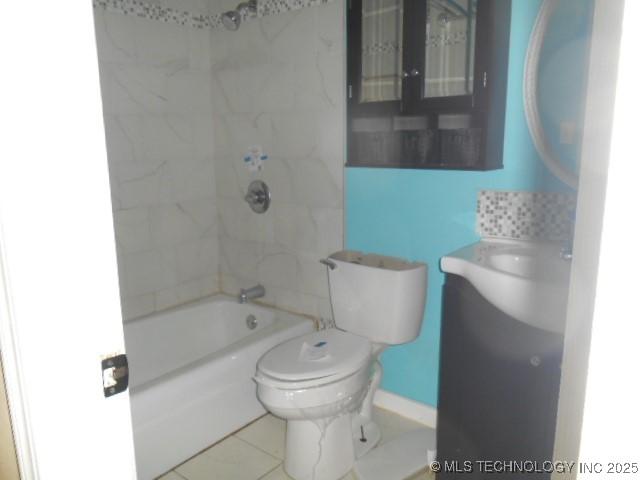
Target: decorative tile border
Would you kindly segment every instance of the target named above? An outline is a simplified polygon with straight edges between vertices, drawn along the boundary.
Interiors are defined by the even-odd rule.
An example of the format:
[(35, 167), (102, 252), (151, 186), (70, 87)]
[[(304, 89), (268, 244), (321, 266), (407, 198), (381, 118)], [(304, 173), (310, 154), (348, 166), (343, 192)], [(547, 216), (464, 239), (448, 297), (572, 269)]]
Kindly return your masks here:
[(402, 47), (395, 42), (383, 42), (381, 43), (377, 43), (366, 45), (362, 47), (362, 53), (365, 55), (375, 55), (383, 53), (384, 54), (400, 52), (402, 51)]
[(92, 0), (93, 8), (101, 8), (112, 13), (116, 13), (169, 23), (201, 29), (206, 28), (216, 28), (222, 25), (221, 19), (221, 15), (207, 15), (188, 12), (165, 7), (159, 5), (138, 0)]
[[(92, 0), (93, 7), (102, 9), (106, 11), (158, 21), (201, 29), (207, 28), (214, 29), (223, 28), (222, 19), (223, 12), (211, 15), (178, 10), (139, 0)], [(335, 0), (258, 0), (257, 7), (257, 18), (329, 3)], [(242, 21), (248, 20), (244, 17)]]
[(278, 14), (309, 7), (330, 3), (335, 0), (258, 0), (257, 6), (258, 16), (259, 17)]
[(526, 240), (565, 240), (571, 235), (572, 225), (576, 204), (575, 195), (549, 192), (503, 191), (483, 190), (478, 193), (476, 217), (476, 232), (483, 237), (504, 238)]

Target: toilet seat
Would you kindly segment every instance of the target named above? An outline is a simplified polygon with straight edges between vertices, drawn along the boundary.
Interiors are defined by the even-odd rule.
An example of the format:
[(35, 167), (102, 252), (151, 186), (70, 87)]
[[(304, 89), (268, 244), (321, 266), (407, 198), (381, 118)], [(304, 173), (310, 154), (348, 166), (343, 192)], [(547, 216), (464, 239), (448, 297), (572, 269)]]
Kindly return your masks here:
[(297, 337), (280, 344), (270, 350), (258, 361), (257, 368), (256, 381), (264, 385), (282, 389), (297, 389), (318, 386), (338, 381), (359, 371), (370, 362), (372, 347), (368, 339), (336, 329), (328, 329)]

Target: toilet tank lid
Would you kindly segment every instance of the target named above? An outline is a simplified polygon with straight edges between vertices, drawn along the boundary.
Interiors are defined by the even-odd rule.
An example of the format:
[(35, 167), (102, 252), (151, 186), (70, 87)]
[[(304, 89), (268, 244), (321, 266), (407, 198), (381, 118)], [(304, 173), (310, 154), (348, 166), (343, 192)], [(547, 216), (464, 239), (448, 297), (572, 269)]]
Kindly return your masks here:
[(259, 361), (257, 367), (258, 371), (273, 378), (288, 381), (296, 381), (317, 379), (336, 375), (345, 376), (355, 372), (369, 359), (371, 352), (371, 344), (368, 339), (333, 328), (300, 336), (284, 342), (269, 350)]

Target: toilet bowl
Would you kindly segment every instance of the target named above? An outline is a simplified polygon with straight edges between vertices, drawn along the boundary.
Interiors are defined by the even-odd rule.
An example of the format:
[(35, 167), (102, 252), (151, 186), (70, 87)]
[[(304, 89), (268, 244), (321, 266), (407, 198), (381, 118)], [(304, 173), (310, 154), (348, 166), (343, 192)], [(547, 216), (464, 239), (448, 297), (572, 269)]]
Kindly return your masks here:
[(284, 469), (294, 480), (338, 480), (353, 468), (357, 455), (360, 459), (375, 446), (380, 437), (379, 430), (370, 418), (373, 395), (380, 381), (381, 369), (376, 358), (386, 346), (410, 342), (418, 336), (424, 312), (427, 275), (426, 264), (352, 251), (341, 251), (322, 261), (328, 266), (330, 290), (336, 328), (322, 330), (291, 339), (271, 349), (258, 362), (256, 369), (257, 397), (269, 412), (287, 421)]
[(365, 338), (335, 329), (328, 329), (294, 338), (275, 347), (264, 355), (258, 363), (255, 379), (258, 386), (257, 394), (259, 399), (271, 413), (287, 421), (287, 431), (284, 469), (295, 480), (334, 480), (344, 475), (352, 468), (355, 456), (351, 429), (352, 413), (359, 409), (369, 388), (372, 353), (371, 343)]

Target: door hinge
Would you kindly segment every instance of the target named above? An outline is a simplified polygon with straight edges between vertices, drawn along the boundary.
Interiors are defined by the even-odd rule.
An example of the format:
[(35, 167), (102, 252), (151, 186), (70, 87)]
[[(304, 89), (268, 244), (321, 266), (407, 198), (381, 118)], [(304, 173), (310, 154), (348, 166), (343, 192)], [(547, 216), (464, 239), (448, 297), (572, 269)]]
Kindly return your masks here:
[(353, 96), (353, 92), (352, 85), (348, 85), (348, 97), (350, 100)]
[(102, 371), (102, 376), (104, 396), (109, 397), (125, 391), (128, 387), (129, 379), (129, 374), (128, 361), (125, 354), (120, 354), (103, 359), (101, 363)]
[(487, 71), (483, 72), (483, 88), (486, 88), (487, 86), (487, 72), (485, 72)]

